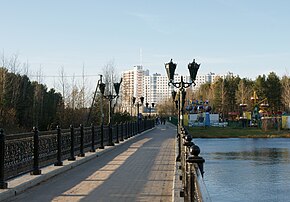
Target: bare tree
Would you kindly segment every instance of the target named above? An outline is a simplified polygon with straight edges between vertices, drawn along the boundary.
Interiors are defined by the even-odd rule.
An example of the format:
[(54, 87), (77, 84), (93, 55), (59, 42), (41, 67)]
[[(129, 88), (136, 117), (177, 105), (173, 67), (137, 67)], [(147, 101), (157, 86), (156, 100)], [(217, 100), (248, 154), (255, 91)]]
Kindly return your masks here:
[(113, 93), (112, 91), (113, 87), (113, 83), (117, 81), (117, 77), (115, 67), (114, 61), (110, 61), (104, 66), (103, 71), (103, 81), (106, 85), (106, 93)]
[(44, 83), (44, 78), (42, 70), (42, 67), (41, 64), (37, 72), (36, 73), (36, 81), (40, 84)]
[(0, 118), (2, 122), (2, 118), (4, 115), (4, 99), (5, 89), (6, 79), (7, 69), (1, 67), (0, 70), (0, 114), (1, 118)]
[(290, 111), (290, 79), (287, 75), (283, 76), (281, 81), (282, 85), (282, 101), (285, 107), (288, 112)]
[(241, 104), (248, 104), (251, 93), (251, 89), (247, 86), (244, 79), (241, 79), (238, 85), (238, 88), (236, 92), (236, 100)]
[(81, 104), (83, 109), (84, 107), (85, 109), (85, 76), (84, 69), (84, 65), (83, 63), (82, 76), (82, 87), (80, 92), (81, 94), (82, 99), (80, 100), (82, 100), (82, 104)]
[(61, 125), (66, 124), (64, 123), (65, 121), (65, 111), (67, 99), (66, 99), (67, 83), (65, 74), (64, 67), (62, 66), (59, 73), (60, 77), (59, 78), (59, 83), (62, 94), (62, 98), (63, 102), (62, 109), (60, 111), (60, 119)]
[(29, 78), (29, 64), (28, 59), (25, 64), (24, 62), (22, 66), (23, 74), (28, 76)]
[(92, 95), (89, 92), (93, 91), (89, 89), (89, 81), (86, 76), (85, 73), (85, 67), (83, 64), (82, 75), (82, 80), (80, 85), (79, 83), (79, 86), (80, 92), (79, 92), (80, 105), (79, 107), (84, 109), (85, 108), (89, 106), (91, 104), (92, 98), (91, 99)]
[(8, 67), (7, 67), (9, 71), (16, 74), (19, 73), (20, 62), (19, 61), (18, 56), (19, 55), (15, 54), (11, 56), (8, 63)]
[[(119, 77), (116, 73), (116, 71), (114, 61), (110, 61), (104, 66), (103, 71), (103, 81), (106, 85), (105, 94), (115, 94), (114, 89), (113, 83), (120, 82)], [(118, 99), (115, 99), (113, 103), (114, 106), (118, 105), (117, 104)]]
[(67, 100), (66, 101), (67, 96), (66, 98), (67, 92), (67, 82), (65, 73), (64, 68), (63, 66), (62, 66), (59, 73), (60, 76), (59, 79), (60, 88), (62, 93), (63, 98), (64, 106), (65, 107)]
[(33, 99), (33, 117), (34, 125), (37, 126), (38, 126), (39, 122), (39, 117), (42, 117), (43, 113), (44, 103), (44, 99), (43, 90), (41, 86), (41, 84), (43, 81), (43, 77), (41, 65), (39, 69), (36, 73), (36, 79), (37, 83), (35, 87), (35, 93)]
[(174, 102), (173, 103), (171, 98), (164, 100), (157, 105), (157, 107), (158, 115), (162, 117), (168, 117), (174, 115), (175, 115), (176, 111), (175, 103)]
[(5, 57), (4, 51), (3, 50), (1, 57), (1, 62), (0, 67), (7, 68), (7, 63), (8, 63), (6, 58)]

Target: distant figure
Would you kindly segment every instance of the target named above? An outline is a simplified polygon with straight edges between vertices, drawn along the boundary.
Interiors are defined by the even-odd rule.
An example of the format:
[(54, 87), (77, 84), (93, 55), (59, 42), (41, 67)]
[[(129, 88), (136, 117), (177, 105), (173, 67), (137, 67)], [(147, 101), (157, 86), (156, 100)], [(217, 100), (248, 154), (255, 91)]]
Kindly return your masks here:
[(166, 119), (165, 117), (161, 117), (161, 124), (165, 125)]
[(160, 123), (160, 118), (158, 117), (156, 117), (156, 125), (159, 125)]

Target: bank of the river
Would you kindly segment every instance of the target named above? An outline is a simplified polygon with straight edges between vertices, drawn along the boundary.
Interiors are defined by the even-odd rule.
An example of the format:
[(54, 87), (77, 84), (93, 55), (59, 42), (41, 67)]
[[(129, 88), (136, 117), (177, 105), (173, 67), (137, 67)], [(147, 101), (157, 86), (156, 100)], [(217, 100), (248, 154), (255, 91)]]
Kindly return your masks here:
[(206, 127), (208, 128), (202, 127), (190, 127), (189, 130), (190, 134), (195, 138), (279, 138), (290, 138), (290, 130), (283, 130), (277, 131), (279, 130), (274, 130), (262, 131), (261, 129), (255, 128), (241, 128), (221, 127)]

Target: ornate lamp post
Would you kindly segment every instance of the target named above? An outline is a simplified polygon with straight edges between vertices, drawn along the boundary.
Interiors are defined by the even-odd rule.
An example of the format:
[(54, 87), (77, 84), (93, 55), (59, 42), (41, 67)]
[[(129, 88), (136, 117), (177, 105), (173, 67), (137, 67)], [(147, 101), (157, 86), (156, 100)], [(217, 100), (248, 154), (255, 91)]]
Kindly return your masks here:
[[(192, 137), (184, 127), (184, 112), (185, 98), (186, 94), (185, 89), (192, 85), (196, 86), (195, 85), (196, 76), (200, 66), (200, 64), (197, 64), (194, 59), (193, 62), (188, 64), (189, 71), (191, 80), (190, 82), (185, 82), (182, 75), (180, 82), (174, 82), (174, 73), (177, 65), (172, 62), (172, 59), (169, 63), (165, 64), (165, 68), (167, 72), (167, 75), (169, 80), (168, 85), (172, 85), (179, 89), (179, 97), (177, 97), (178, 103), (179, 118), (178, 121), (178, 131), (177, 138), (179, 147), (178, 151), (178, 155), (176, 161), (180, 161), (180, 168), (182, 172), (182, 180), (183, 190), (185, 190), (180, 192), (181, 195), (183, 193), (186, 201), (195, 201), (191, 191), (195, 190), (191, 188), (194, 183), (192, 180), (194, 178), (188, 175), (188, 173), (193, 172), (194, 168), (192, 165), (196, 163), (200, 164), (199, 168), (202, 174), (203, 172), (203, 167), (204, 159), (197, 158), (200, 150), (199, 147), (192, 142)], [(177, 92), (172, 92), (172, 98), (176, 101)], [(192, 155), (188, 155), (191, 149), (199, 152), (193, 152)]]
[[(137, 110), (137, 130), (139, 134), (140, 131), (140, 122), (141, 116), (139, 112), (139, 107), (143, 105), (144, 101), (144, 97), (143, 96), (141, 97), (140, 98), (141, 103), (139, 103), (139, 100), (136, 104)], [(133, 105), (134, 105), (136, 101), (136, 97), (133, 97), (132, 100)]]
[[(178, 95), (174, 90), (172, 93), (172, 97), (176, 104), (176, 108), (178, 109), (178, 128), (180, 129), (184, 127), (184, 110), (185, 98), (186, 94), (185, 89), (186, 88), (190, 87), (192, 85), (196, 86), (195, 82), (197, 73), (199, 69), (200, 64), (197, 64), (194, 59), (193, 62), (188, 64), (189, 73), (190, 73), (191, 82), (186, 82), (183, 80), (183, 76), (181, 76), (181, 78), (180, 82), (174, 82), (174, 75), (177, 64), (173, 63), (171, 58), (170, 62), (165, 64), (165, 67), (167, 74), (169, 80), (168, 85), (172, 85), (180, 90), (179, 91)], [(181, 131), (177, 129), (177, 136), (179, 147), (179, 153), (176, 159), (176, 161), (181, 161), (181, 151), (182, 143)]]
[(151, 111), (153, 107), (154, 109), (155, 103), (151, 103), (151, 105), (150, 107), (148, 102), (144, 105), (146, 105), (147, 112), (147, 114), (149, 109), (149, 118), (151, 118)]
[(113, 94), (111, 89), (110, 93), (107, 95), (105, 95), (105, 90), (106, 84), (102, 83), (100, 83), (100, 90), (103, 97), (109, 100), (109, 132), (109, 142), (108, 146), (114, 146), (112, 135), (112, 115), (113, 111), (112, 106), (112, 100), (119, 97), (119, 93), (120, 87), (122, 81), (122, 77), (119, 83), (113, 83), (114, 89), (116, 94)]
[(186, 93), (184, 89), (189, 87), (192, 85), (196, 86), (195, 82), (198, 70), (199, 70), (200, 64), (197, 64), (194, 59), (193, 62), (188, 64), (189, 73), (190, 73), (191, 82), (184, 82), (183, 77), (182, 75), (181, 77), (181, 81), (179, 82), (174, 82), (174, 75), (177, 64), (173, 63), (171, 58), (171, 60), (170, 62), (165, 64), (165, 67), (169, 81), (168, 85), (172, 85), (177, 88), (179, 89), (180, 96), (179, 97), (179, 109), (180, 113), (179, 118), (179, 124), (180, 126), (184, 126), (184, 117), (183, 119), (184, 113), (184, 107)]
[[(151, 113), (153, 107), (154, 109), (155, 103), (151, 103), (151, 106), (149, 108), (149, 118), (151, 118)], [(149, 103), (148, 104), (149, 106)]]
[[(180, 112), (179, 114), (180, 111), (179, 110), (179, 100), (178, 102), (179, 98), (179, 96), (177, 100), (177, 92), (173, 90), (172, 93), (172, 99), (175, 104), (176, 108), (177, 111), (178, 109), (178, 123), (179, 123)], [(178, 124), (177, 125), (178, 128)]]

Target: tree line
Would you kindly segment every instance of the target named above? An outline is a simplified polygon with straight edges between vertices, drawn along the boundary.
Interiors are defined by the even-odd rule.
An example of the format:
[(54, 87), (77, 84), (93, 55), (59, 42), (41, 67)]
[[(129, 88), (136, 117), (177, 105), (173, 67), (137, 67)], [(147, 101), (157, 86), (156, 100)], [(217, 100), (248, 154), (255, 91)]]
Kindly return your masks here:
[(37, 126), (42, 129), (47, 128), (50, 123), (58, 122), (58, 113), (62, 107), (63, 103), (61, 94), (56, 92), (52, 89), (48, 90), (46, 86), (35, 81), (32, 82), (26, 75), (22, 75), (9, 72), (7, 68), (1, 67), (0, 70), (0, 125), (7, 130), (16, 131), (19, 129), (23, 129), (32, 128), (33, 126)]
[(269, 106), (269, 111), (272, 113), (283, 112), (290, 113), (290, 79), (287, 75), (280, 78), (274, 72), (270, 72), (267, 76), (265, 75), (260, 75), (254, 80), (246, 78), (241, 78), (238, 76), (234, 76), (230, 74), (226, 77), (217, 79), (214, 83), (206, 83), (200, 86), (199, 90), (192, 95), (193, 100), (195, 96), (198, 100), (199, 98), (208, 99), (213, 110), (212, 111), (216, 113), (221, 113), (226, 116), (230, 112), (240, 112), (240, 104), (247, 104), (247, 108), (250, 112), (254, 104), (252, 98), (255, 92), (259, 101), (264, 100)]
[[(98, 92), (96, 98), (92, 104), (93, 93), (88, 93), (89, 89), (86, 89), (84, 79), (81, 86), (77, 86), (73, 76), (71, 82), (67, 82), (63, 67), (60, 73), (60, 89), (56, 90), (54, 88), (48, 89), (46, 85), (40, 83), (40, 75), (38, 81), (31, 81), (28, 76), (28, 64), (23, 64), (22, 69), (24, 73), (20, 74), (17, 55), (13, 55), (8, 61), (2, 55), (0, 67), (0, 127), (11, 132), (18, 132), (30, 130), (35, 126), (42, 130), (46, 130), (55, 129), (56, 125), (60, 125), (63, 128), (67, 128), (72, 124), (76, 126), (80, 124), (88, 125), (92, 123), (100, 126), (103, 116), (105, 125), (108, 123), (108, 100), (102, 98)], [(240, 111), (239, 104), (247, 104), (247, 109), (253, 109), (253, 104), (250, 99), (255, 91), (260, 100), (266, 98), (272, 112), (282, 111), (290, 114), (290, 79), (287, 75), (280, 78), (273, 72), (266, 75), (260, 75), (254, 80), (237, 76), (230, 74), (224, 78), (220, 77), (215, 82), (202, 84), (197, 91), (193, 92), (188, 89), (186, 99), (190, 100), (199, 99), (208, 100), (212, 108), (212, 112), (226, 115), (230, 112), (236, 112)], [(110, 62), (103, 67), (103, 81), (106, 85), (106, 93), (110, 93), (112, 83), (121, 80), (117, 77), (113, 62)], [(112, 119), (113, 123), (131, 120), (130, 113), (122, 110), (122, 100), (115, 99), (113, 105), (115, 112)], [(160, 116), (168, 116), (177, 113), (175, 105), (171, 98), (163, 103), (158, 104), (157, 109)]]
[[(211, 113), (218, 113), (222, 114), (224, 118), (229, 118), (229, 112), (241, 113), (241, 108), (240, 104), (246, 104), (246, 111), (252, 111), (254, 107), (254, 103), (252, 99), (255, 91), (257, 98), (257, 103), (267, 103), (269, 106), (268, 111), (273, 114), (280, 113), (290, 114), (290, 77), (286, 75), (280, 78), (273, 72), (271, 72), (267, 75), (260, 75), (254, 80), (237, 76), (233, 76), (233, 74), (229, 74), (224, 77), (218, 77), (214, 82), (202, 84), (195, 92), (189, 88), (186, 89), (186, 93), (185, 110), (191, 102), (189, 101), (201, 100), (203, 101), (208, 100), (211, 107), (212, 108)], [(168, 98), (157, 105), (158, 113), (163, 116), (177, 116), (178, 112), (176, 105), (172, 100), (172, 98)]]
[[(109, 109), (108, 101), (102, 98), (101, 94), (98, 92), (94, 103), (91, 103), (93, 95), (86, 87), (84, 79), (82, 85), (78, 86), (73, 76), (71, 82), (69, 82), (62, 66), (59, 77), (59, 90), (52, 88), (48, 90), (47, 86), (41, 83), (41, 73), (37, 73), (38, 76), (37, 81), (31, 81), (28, 76), (28, 63), (21, 64), (16, 54), (7, 59), (3, 55), (1, 59), (0, 70), (0, 128), (4, 128), (7, 133), (17, 133), (31, 130), (34, 126), (41, 130), (50, 130), (55, 129), (58, 124), (63, 128), (67, 128), (71, 125), (78, 126), (81, 124), (86, 125), (93, 123), (96, 125), (100, 125), (102, 121), (102, 113), (103, 111), (104, 124), (108, 124), (108, 113)], [(110, 84), (117, 81), (116, 73), (114, 68), (114, 64), (110, 62), (103, 67), (103, 82), (107, 85), (106, 94), (111, 89)], [(126, 121), (131, 119), (129, 112), (122, 112), (117, 109), (118, 105), (115, 99), (113, 103), (117, 111), (112, 118), (112, 123)], [(101, 99), (103, 108), (101, 109)], [(91, 115), (89, 115), (91, 109)]]

